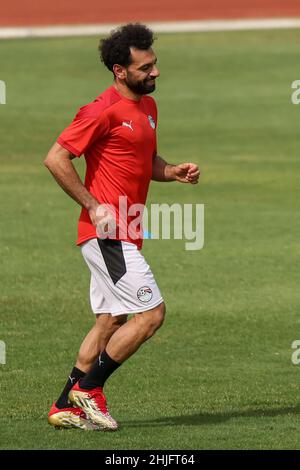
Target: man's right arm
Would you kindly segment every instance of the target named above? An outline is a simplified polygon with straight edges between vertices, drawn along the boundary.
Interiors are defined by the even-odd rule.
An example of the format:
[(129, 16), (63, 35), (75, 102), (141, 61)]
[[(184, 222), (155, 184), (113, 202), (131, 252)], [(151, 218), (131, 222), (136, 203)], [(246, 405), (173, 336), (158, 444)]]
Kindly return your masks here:
[(58, 143), (56, 141), (50, 150), (44, 162), (45, 165), (50, 171), (57, 182), (68, 195), (72, 197), (75, 201), (83, 207), (86, 208), (93, 224), (97, 225), (99, 217), (97, 217), (96, 213), (99, 203), (95, 197), (85, 188), (71, 160), (76, 157)]

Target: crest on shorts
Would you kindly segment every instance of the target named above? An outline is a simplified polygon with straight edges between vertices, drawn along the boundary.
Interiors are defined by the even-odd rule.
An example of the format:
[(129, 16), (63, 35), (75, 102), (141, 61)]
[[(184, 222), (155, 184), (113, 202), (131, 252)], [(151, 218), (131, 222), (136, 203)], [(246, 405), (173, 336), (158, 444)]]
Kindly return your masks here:
[(144, 303), (148, 302), (152, 299), (153, 295), (151, 288), (150, 288), (146, 286), (139, 288), (137, 292), (137, 296), (140, 301)]
[(151, 129), (155, 129), (156, 125), (154, 120), (152, 116), (150, 115), (148, 115), (148, 119), (151, 127), (153, 128)]

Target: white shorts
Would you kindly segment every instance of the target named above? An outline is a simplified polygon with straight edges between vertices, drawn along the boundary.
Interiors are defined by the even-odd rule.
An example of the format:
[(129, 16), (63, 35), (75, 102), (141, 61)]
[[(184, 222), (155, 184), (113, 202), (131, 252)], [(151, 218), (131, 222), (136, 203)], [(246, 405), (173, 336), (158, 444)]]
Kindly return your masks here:
[(150, 268), (140, 251), (137, 248), (135, 244), (122, 241), (107, 239), (103, 240), (95, 238), (87, 241), (81, 245), (81, 252), (91, 272), (90, 293), (90, 300), (92, 309), (95, 314), (109, 313), (113, 316), (117, 315), (138, 313), (150, 310), (162, 303), (163, 299)]

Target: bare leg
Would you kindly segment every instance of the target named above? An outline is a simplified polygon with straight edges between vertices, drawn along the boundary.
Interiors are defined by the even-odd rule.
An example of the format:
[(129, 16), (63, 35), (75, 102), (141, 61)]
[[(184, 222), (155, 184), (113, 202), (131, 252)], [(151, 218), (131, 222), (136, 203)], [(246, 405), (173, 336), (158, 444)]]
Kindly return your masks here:
[[(103, 429), (116, 430), (118, 426), (117, 422), (110, 415), (106, 406), (106, 400), (103, 392), (103, 388), (106, 381), (119, 365), (132, 355), (146, 340), (150, 338), (163, 323), (165, 312), (165, 306), (162, 302), (159, 306), (149, 311), (134, 315), (127, 323), (123, 323), (111, 336), (106, 346), (105, 351), (101, 356), (101, 361), (96, 360), (92, 367), (82, 380), (79, 387), (75, 386), (69, 394), (70, 400), (82, 409), (94, 424), (98, 425)], [(93, 352), (98, 351), (99, 348), (95, 347)], [(89, 339), (88, 343), (90, 346), (91, 342)], [(93, 356), (90, 352), (89, 357)]]
[(77, 368), (84, 372), (88, 372), (97, 357), (99, 356), (100, 352), (104, 350), (110, 338), (127, 320), (127, 315), (121, 315), (113, 317), (109, 314), (100, 314), (102, 315), (97, 315), (95, 324), (84, 339), (81, 345), (78, 355), (76, 365)]
[(136, 314), (126, 323), (121, 326), (111, 337), (106, 346), (106, 352), (113, 360), (119, 363), (123, 362), (138, 350), (141, 345), (154, 334), (157, 329), (162, 325), (165, 314), (165, 304), (163, 303), (151, 310), (142, 313)]

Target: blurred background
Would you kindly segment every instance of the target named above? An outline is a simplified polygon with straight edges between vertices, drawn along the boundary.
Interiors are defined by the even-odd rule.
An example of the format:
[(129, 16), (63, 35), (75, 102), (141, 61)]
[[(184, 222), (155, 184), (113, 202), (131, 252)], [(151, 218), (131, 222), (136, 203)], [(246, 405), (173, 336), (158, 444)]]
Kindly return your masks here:
[(213, 1), (207, 0), (187, 0), (183, 2), (168, 0), (153, 0), (149, 2), (142, 2), (137, 0), (106, 2), (95, 0), (54, 0), (50, 2), (46, 0), (12, 0), (1, 4), (0, 26), (28, 25), (80, 24), (97, 23), (114, 23), (134, 21), (159, 21), (213, 19), (236, 18), (252, 18), (287, 17), (300, 16), (300, 5), (298, 0), (217, 0)]

